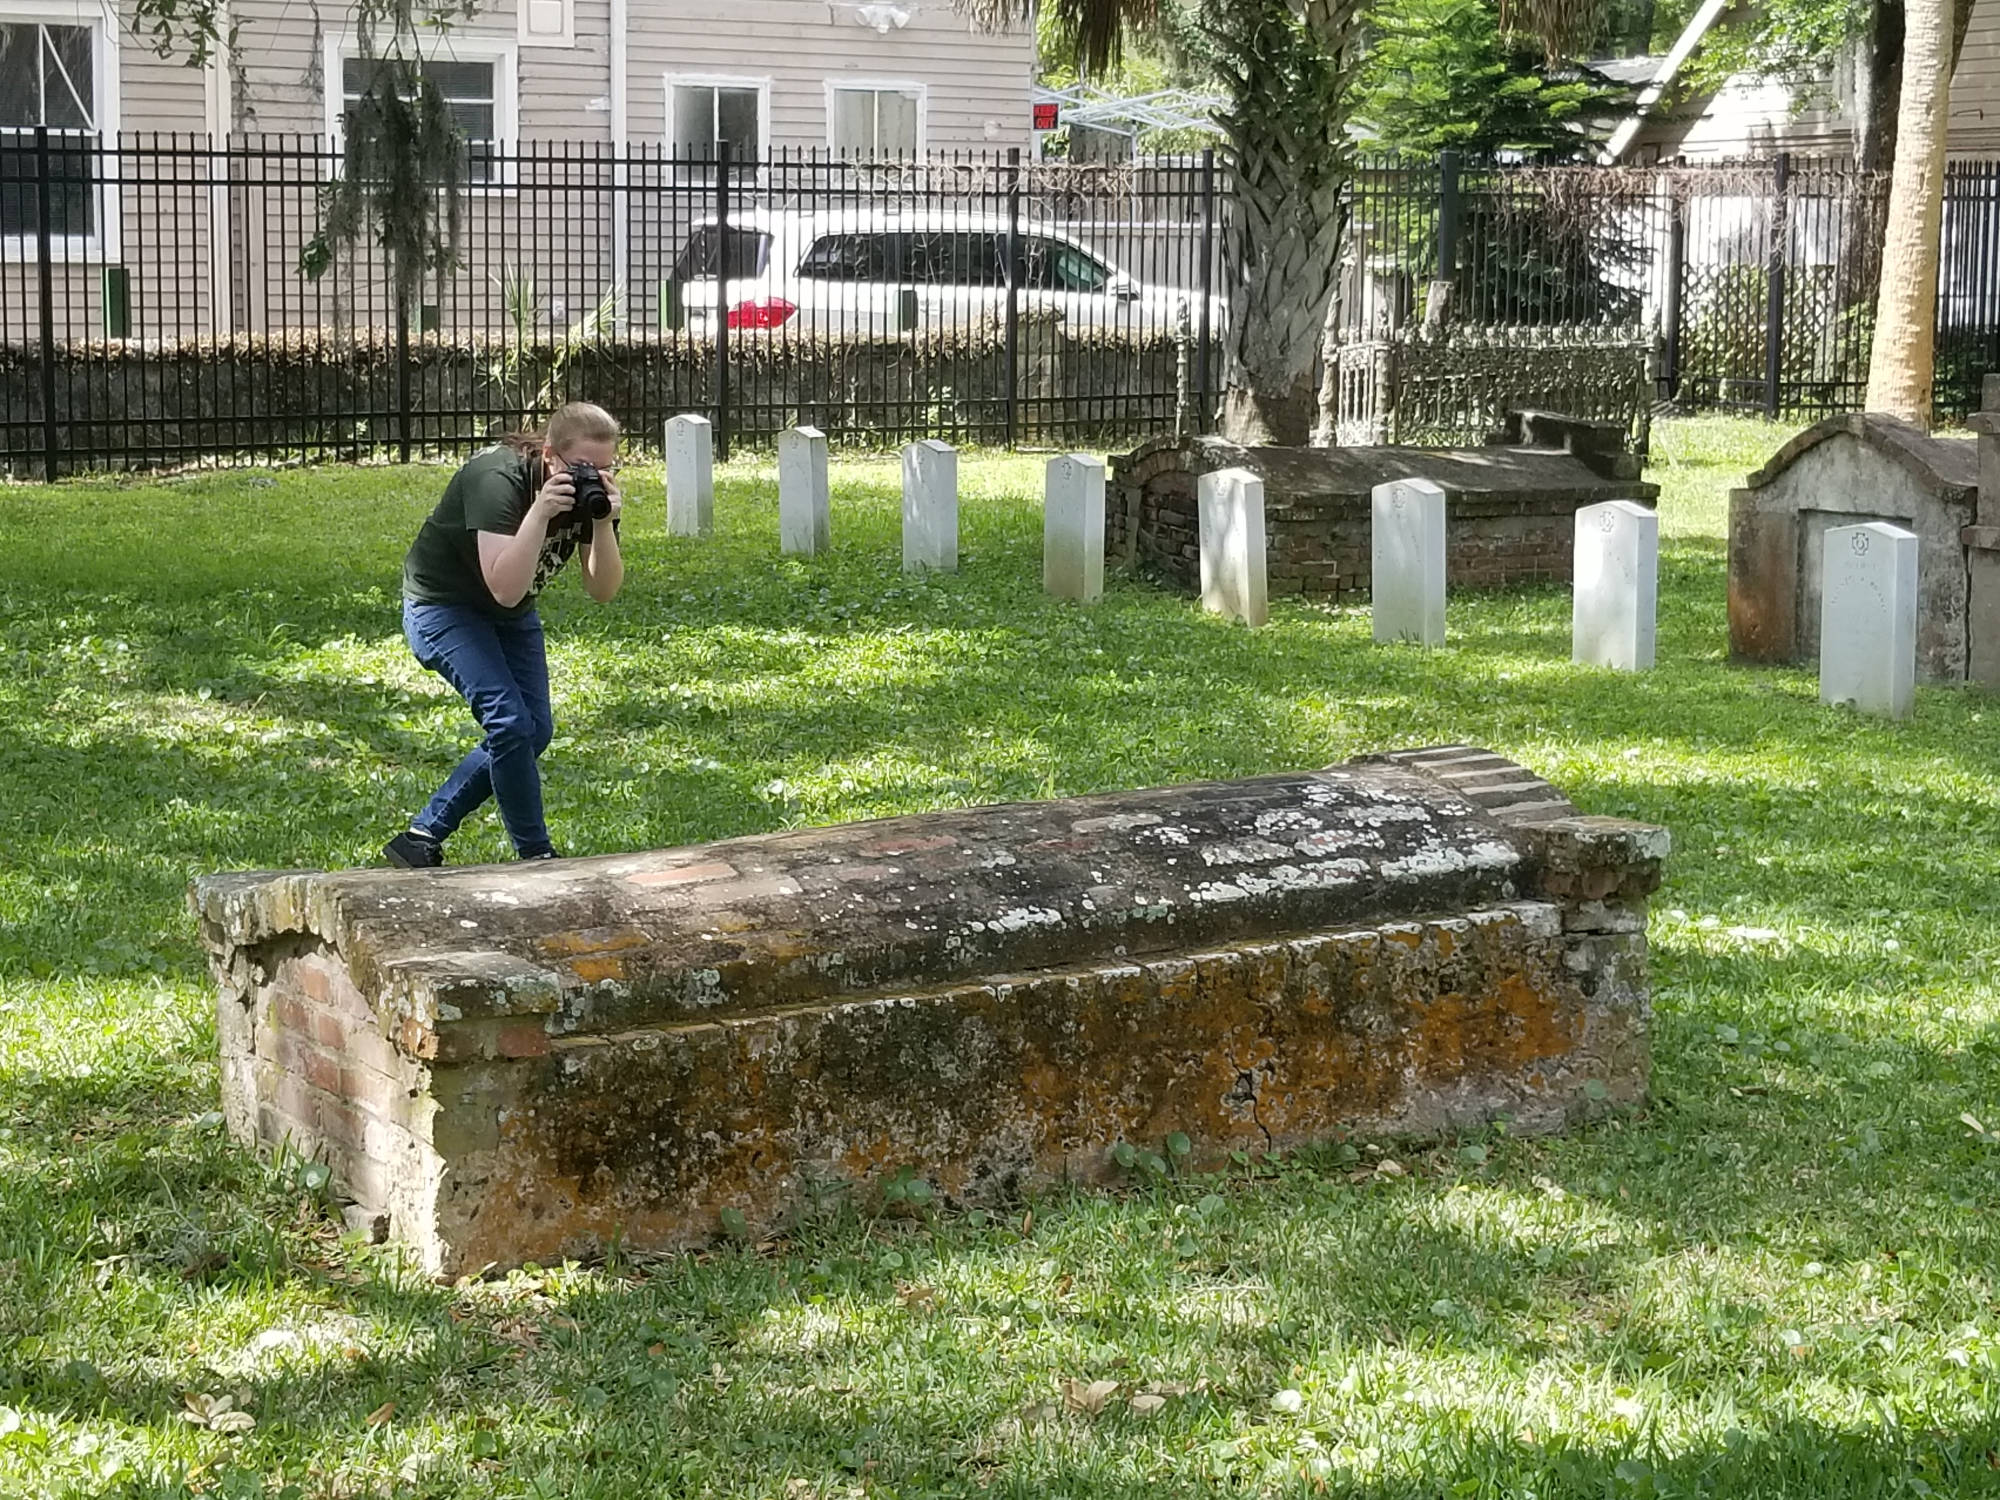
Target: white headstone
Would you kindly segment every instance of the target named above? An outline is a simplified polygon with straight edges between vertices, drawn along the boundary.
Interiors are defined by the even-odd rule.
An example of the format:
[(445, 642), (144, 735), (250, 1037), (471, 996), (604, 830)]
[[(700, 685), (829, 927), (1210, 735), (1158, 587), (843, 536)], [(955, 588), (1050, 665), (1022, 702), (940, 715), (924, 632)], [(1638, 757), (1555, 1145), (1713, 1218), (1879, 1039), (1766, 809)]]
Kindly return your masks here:
[(1245, 468), (1230, 468), (1201, 475), (1198, 492), (1198, 536), (1202, 607), (1260, 628), (1268, 622), (1268, 613), (1264, 487), (1261, 477)]
[(1439, 486), (1425, 479), (1407, 479), (1378, 484), (1372, 491), (1372, 560), (1371, 591), (1374, 639), (1377, 643), (1407, 641), (1430, 647), (1442, 646), (1445, 639), (1445, 493)]
[(665, 434), (668, 531), (675, 536), (706, 536), (713, 529), (713, 451), (711, 422), (699, 415), (680, 415), (667, 421)]
[(1918, 539), (1914, 533), (1878, 521), (1824, 532), (1820, 646), (1821, 701), (1831, 704), (1847, 704), (1863, 712), (1905, 719), (1913, 709), (1916, 653)]
[(1575, 513), (1573, 607), (1573, 661), (1627, 671), (1646, 671), (1654, 666), (1657, 604), (1658, 515), (1653, 509), (1629, 500), (1616, 500), (1581, 508)]
[(1103, 593), (1105, 502), (1105, 466), (1100, 459), (1080, 454), (1067, 454), (1049, 460), (1046, 469), (1044, 544), (1044, 588), (1051, 594), (1085, 604), (1097, 601)]
[(958, 491), (956, 450), (938, 439), (926, 439), (909, 444), (903, 451), (903, 570), (956, 571), (958, 558)]
[(819, 429), (801, 426), (779, 434), (777, 445), (781, 552), (788, 554), (815, 555), (830, 548), (830, 518), (827, 439)]

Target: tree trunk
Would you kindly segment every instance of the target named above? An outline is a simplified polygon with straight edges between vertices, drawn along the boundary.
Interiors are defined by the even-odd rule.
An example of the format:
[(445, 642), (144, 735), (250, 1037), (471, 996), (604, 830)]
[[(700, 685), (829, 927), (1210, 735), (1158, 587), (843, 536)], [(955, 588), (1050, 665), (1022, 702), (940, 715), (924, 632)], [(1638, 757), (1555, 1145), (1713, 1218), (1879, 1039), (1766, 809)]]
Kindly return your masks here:
[(1929, 428), (1934, 376), (1934, 319), (1939, 260), (1949, 83), (1955, 16), (1954, 0), (1911, 0), (1907, 6), (1899, 130), (1893, 170), (1866, 404), (1867, 410), (1898, 416)]
[(1232, 102), (1220, 121), (1226, 134), (1232, 191), (1225, 239), (1232, 275), (1225, 349), (1222, 435), (1245, 445), (1307, 445), (1318, 408), (1315, 368), (1339, 268), (1350, 154), (1344, 126), (1360, 0), (1208, 0), (1197, 23)]
[(1894, 160), (1904, 41), (1905, 12), (1902, 0), (1879, 0), (1871, 9), (1869, 29), (1856, 60), (1856, 117), (1855, 164), (1865, 170), (1886, 170)]

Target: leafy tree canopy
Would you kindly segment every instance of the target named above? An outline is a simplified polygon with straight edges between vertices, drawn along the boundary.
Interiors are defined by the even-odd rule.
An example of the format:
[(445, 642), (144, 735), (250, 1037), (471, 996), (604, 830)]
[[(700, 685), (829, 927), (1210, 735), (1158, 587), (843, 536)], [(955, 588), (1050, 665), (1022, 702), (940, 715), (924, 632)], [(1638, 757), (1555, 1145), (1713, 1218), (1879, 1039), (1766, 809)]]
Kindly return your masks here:
[(1381, 148), (1400, 156), (1429, 157), (1449, 148), (1475, 155), (1519, 154), (1552, 161), (1573, 158), (1589, 143), (1588, 122), (1621, 102), (1625, 92), (1584, 73), (1551, 71), (1542, 46), (1521, 34), (1503, 31), (1491, 0), (1382, 0), (1371, 16), (1371, 42), (1361, 69), (1354, 118), (1377, 138)]

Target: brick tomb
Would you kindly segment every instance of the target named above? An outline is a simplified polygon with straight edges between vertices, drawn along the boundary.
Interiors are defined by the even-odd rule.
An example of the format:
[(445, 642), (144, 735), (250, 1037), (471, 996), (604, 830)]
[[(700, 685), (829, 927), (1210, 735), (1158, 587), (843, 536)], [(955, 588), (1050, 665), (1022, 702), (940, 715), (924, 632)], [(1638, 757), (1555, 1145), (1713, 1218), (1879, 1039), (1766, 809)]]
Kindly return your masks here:
[(1107, 488), (1106, 550), (1110, 566), (1137, 566), (1191, 590), (1199, 581), (1197, 490), (1202, 474), (1243, 467), (1264, 479), (1269, 593), (1334, 596), (1369, 592), (1371, 566), (1371, 494), (1376, 485), (1408, 478), (1429, 479), (1447, 492), (1447, 583), (1450, 588), (1499, 586), (1537, 581), (1570, 582), (1576, 510), (1614, 498), (1654, 503), (1658, 487), (1640, 480), (1640, 465), (1618, 424), (1517, 411), (1492, 445), (1460, 449), (1384, 446), (1341, 448), (1244, 448), (1216, 438), (1156, 440), (1114, 460)]
[(1645, 905), (1667, 848), (1663, 829), (1579, 815), (1555, 789), (1507, 760), (1459, 746), (1252, 780), (939, 813), (630, 855), (489, 868), (212, 875), (190, 893), (216, 976), (225, 1115), (240, 1140), (291, 1145), (331, 1164), (340, 1187), (441, 1274), (628, 1246), (669, 1248), (711, 1238), (725, 1209), (768, 1231), (829, 1186), (866, 1186), (907, 1167), (955, 1201), (1002, 1200), (1039, 1181), (1102, 1178), (1111, 1146), (1188, 1134), (1197, 1164), (1326, 1139), (1338, 1132), (1433, 1133), (1508, 1118), (1518, 1130), (1552, 1130), (1590, 1110), (1643, 1097), (1648, 1077)]

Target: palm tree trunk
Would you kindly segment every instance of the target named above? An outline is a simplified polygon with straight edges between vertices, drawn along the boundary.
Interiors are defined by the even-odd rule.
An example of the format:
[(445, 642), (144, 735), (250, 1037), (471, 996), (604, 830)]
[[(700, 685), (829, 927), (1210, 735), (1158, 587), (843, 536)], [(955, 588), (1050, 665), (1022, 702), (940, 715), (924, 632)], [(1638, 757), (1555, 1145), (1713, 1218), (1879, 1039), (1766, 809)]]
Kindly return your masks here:
[(1231, 272), (1221, 428), (1224, 436), (1246, 445), (1306, 445), (1320, 404), (1315, 368), (1339, 264), (1351, 154), (1345, 131), (1347, 100), (1359, 24), (1359, 0), (1206, 0), (1197, 25), (1232, 101), (1221, 121), (1233, 188), (1225, 240)]
[(1898, 416), (1928, 428), (1931, 418), (1934, 375), (1934, 333), (1954, 16), (1954, 0), (1907, 0), (1901, 100), (1866, 403), (1867, 410)]

